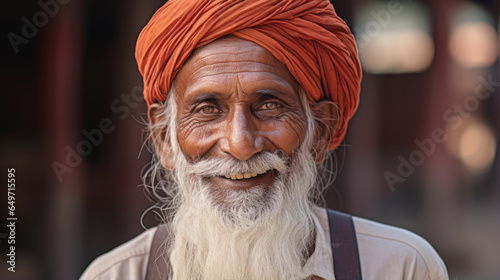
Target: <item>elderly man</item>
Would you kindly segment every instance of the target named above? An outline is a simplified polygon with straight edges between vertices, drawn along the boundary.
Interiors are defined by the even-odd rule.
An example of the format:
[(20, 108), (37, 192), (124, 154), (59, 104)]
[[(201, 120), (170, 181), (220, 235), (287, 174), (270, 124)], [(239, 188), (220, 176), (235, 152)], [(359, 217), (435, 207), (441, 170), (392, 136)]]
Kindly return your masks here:
[(326, 0), (171, 0), (157, 11), (138, 38), (136, 56), (145, 86), (144, 94), (149, 107), (150, 130), (156, 161), (148, 173), (153, 194), (161, 200), (165, 216), (164, 223), (143, 233), (134, 239), (99, 258), (90, 265), (81, 279), (236, 279), (252, 280), (263, 279), (447, 279), (446, 268), (432, 247), (423, 239), (410, 232), (315, 206), (313, 202), (321, 191), (317, 169), (329, 150), (335, 149), (343, 139), (349, 120), (357, 109), (361, 75), (355, 42), (347, 26), (336, 14), (332, 5)]

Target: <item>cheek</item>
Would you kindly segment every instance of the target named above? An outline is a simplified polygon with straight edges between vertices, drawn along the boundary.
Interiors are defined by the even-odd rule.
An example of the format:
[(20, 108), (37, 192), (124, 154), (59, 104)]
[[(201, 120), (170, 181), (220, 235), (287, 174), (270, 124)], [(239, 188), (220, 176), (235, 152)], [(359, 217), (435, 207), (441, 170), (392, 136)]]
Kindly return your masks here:
[(193, 161), (202, 157), (213, 147), (216, 142), (215, 132), (216, 130), (215, 125), (209, 125), (205, 124), (201, 125), (200, 123), (194, 120), (184, 121), (180, 121), (178, 126), (177, 137), (180, 149), (188, 161)]
[(268, 138), (274, 145), (276, 147), (284, 152), (289, 156), (293, 154), (293, 152), (300, 148), (300, 146), (304, 140), (306, 133), (307, 127), (304, 115), (294, 114), (288, 114), (284, 117), (271, 123), (272, 128), (268, 134)]

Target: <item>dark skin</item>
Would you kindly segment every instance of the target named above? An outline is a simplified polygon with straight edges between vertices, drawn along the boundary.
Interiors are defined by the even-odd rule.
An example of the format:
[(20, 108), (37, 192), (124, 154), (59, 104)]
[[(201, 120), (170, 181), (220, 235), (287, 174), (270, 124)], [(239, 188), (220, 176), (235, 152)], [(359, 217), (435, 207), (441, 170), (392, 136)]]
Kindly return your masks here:
[[(306, 118), (299, 94), (300, 86), (284, 65), (280, 62), (268, 51), (255, 43), (234, 37), (224, 37), (196, 50), (186, 62), (175, 78), (178, 112), (176, 118), (178, 123), (177, 138), (181, 151), (188, 161), (194, 161), (211, 157), (232, 158), (244, 161), (259, 153), (279, 151), (290, 157), (301, 145), (304, 140), (307, 129)], [(318, 128), (314, 135), (315, 143), (313, 150), (317, 162), (321, 162), (324, 158), (329, 141), (335, 128), (338, 111), (335, 105), (328, 100), (314, 104), (313, 111), (317, 118)], [(260, 185), (272, 186), (276, 174), (270, 169), (268, 172), (248, 178), (238, 179), (227, 178), (223, 176), (207, 178), (217, 188), (242, 189)], [(167, 169), (174, 169), (170, 146), (162, 141), (162, 132), (154, 135), (156, 146), (166, 145), (161, 156), (162, 165)], [(155, 113), (159, 106), (153, 103), (148, 110), (150, 121), (156, 122)]]
[[(234, 37), (223, 37), (195, 51), (178, 73), (175, 80), (178, 112), (176, 118), (178, 124), (177, 139), (181, 150), (188, 162), (211, 157), (234, 158), (244, 161), (262, 152), (281, 152), (290, 157), (303, 143), (307, 130), (306, 117), (299, 94), (300, 86), (284, 65), (280, 62), (268, 51), (255, 43)], [(313, 104), (312, 110), (315, 117), (317, 129), (314, 133), (315, 144), (311, 151), (319, 164), (324, 159), (328, 145), (337, 124), (338, 114), (337, 106), (329, 100)], [(215, 188), (243, 189), (261, 185), (272, 187), (276, 174), (271, 170), (263, 174), (252, 174), (251, 178), (235, 179), (222, 176), (206, 178)], [(153, 133), (157, 149), (163, 151), (160, 156), (163, 167), (171, 170), (175, 168), (170, 144), (165, 142), (163, 136), (166, 131)], [(158, 121), (157, 117), (158, 104), (152, 104), (148, 111), (149, 120), (154, 123)], [(304, 253), (305, 259), (309, 258), (314, 250), (314, 237)]]

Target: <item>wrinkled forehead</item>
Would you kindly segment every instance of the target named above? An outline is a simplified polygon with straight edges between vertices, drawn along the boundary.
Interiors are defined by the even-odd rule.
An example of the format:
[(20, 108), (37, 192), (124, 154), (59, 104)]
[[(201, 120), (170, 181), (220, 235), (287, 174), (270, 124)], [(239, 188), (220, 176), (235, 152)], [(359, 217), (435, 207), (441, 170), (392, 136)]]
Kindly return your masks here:
[(230, 73), (245, 72), (254, 72), (262, 70), (274, 73), (287, 80), (292, 80), (296, 83), (295, 79), (290, 73), (285, 65), (278, 60), (267, 50), (263, 47), (253, 42), (232, 36), (225, 36), (197, 49), (191, 54), (189, 59), (183, 65), (182, 69), (188, 69), (192, 72), (210, 70), (221, 70), (221, 68)]
[(207, 56), (213, 53), (214, 51), (226, 54), (229, 56), (239, 56), (244, 57), (250, 59), (275, 59), (271, 53), (261, 46), (251, 41), (243, 39), (230, 35), (218, 39), (206, 45), (196, 49), (192, 53), (191, 57), (196, 56)]
[[(230, 36), (221, 38), (194, 51), (178, 73), (175, 80), (182, 93), (192, 87), (210, 84), (217, 87), (223, 85), (230, 87), (233, 82), (242, 82), (251, 88), (266, 87), (275, 85), (290, 93), (298, 94), (299, 88), (299, 84), (290, 73), (285, 65), (279, 61), (267, 50), (263, 47), (253, 42), (235, 37)], [(234, 79), (235, 75), (239, 78)]]

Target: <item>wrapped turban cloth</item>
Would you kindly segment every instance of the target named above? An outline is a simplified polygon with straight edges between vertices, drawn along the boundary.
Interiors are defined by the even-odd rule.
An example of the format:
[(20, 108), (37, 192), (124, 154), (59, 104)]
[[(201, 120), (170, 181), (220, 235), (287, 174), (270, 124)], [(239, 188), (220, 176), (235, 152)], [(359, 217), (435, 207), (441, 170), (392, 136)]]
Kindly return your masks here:
[(139, 35), (136, 47), (136, 57), (139, 69), (144, 79), (144, 96), (148, 104), (165, 101), (173, 79), (194, 50), (226, 35), (230, 35), (251, 41), (265, 48), (277, 59), (285, 65), (304, 90), (311, 101), (331, 100), (338, 105), (341, 116), (338, 125), (329, 145), (329, 149), (333, 149), (340, 144), (346, 132), (348, 122), (356, 110), (359, 100), (361, 72), (354, 38), (345, 22), (337, 16), (333, 7), (328, 0), (171, 0), (157, 11)]

